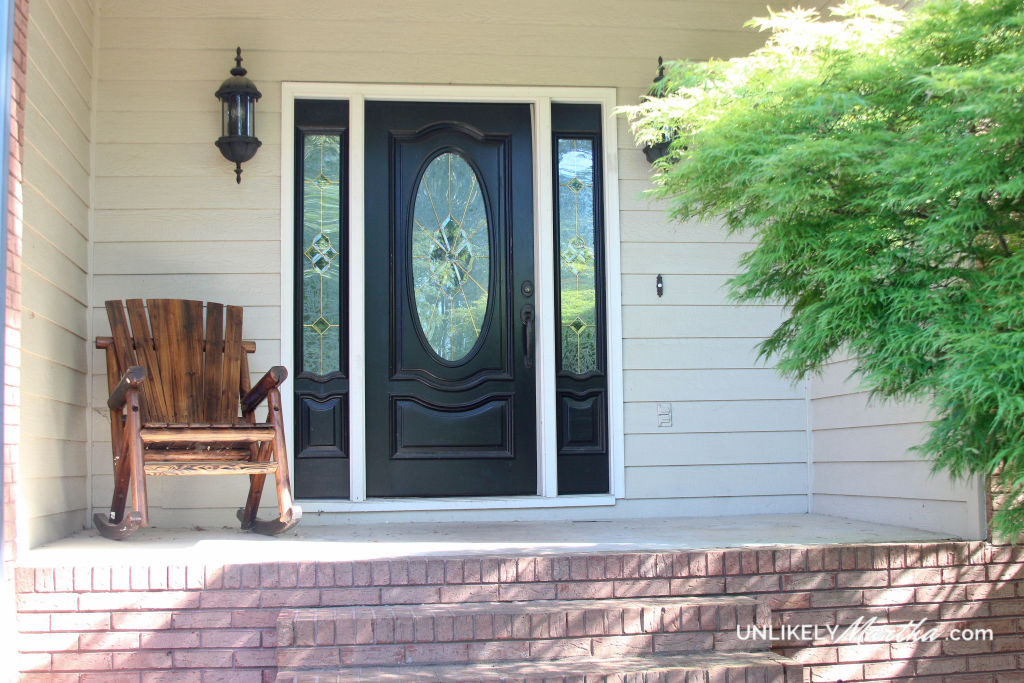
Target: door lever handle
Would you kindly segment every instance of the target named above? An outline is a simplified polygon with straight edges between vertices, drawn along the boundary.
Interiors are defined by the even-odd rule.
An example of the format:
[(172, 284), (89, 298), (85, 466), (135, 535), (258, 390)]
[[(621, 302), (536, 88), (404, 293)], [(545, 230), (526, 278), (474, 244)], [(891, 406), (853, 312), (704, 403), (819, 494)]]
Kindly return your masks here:
[(533, 368), (534, 323), (534, 307), (530, 304), (525, 304), (521, 310), (521, 320), (523, 324), (524, 340), (524, 367), (528, 369)]

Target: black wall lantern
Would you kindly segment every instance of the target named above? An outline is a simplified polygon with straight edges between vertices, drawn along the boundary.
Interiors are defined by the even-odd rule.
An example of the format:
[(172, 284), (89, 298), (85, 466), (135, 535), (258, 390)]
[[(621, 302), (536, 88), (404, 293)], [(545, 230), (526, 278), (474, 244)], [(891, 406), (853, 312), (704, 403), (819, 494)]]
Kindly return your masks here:
[(246, 77), (247, 70), (241, 66), (241, 51), (239, 46), (236, 50), (236, 66), (230, 71), (231, 76), (223, 82), (217, 91), (215, 96), (222, 102), (222, 135), (215, 143), (225, 158), (235, 163), (236, 182), (240, 184), (241, 163), (250, 160), (261, 145), (261, 141), (255, 137), (255, 126), (254, 122), (255, 102), (260, 99), (261, 94), (252, 81)]
[[(673, 132), (667, 129), (662, 129), (661, 138), (658, 142), (646, 144), (643, 149), (646, 158), (649, 163), (653, 163), (668, 153), (668, 149), (675, 136)], [(664, 70), (663, 59), (659, 55), (658, 62), (658, 72), (656, 76), (653, 80), (647, 95), (653, 97), (658, 97), (663, 95), (660, 83), (664, 78)]]

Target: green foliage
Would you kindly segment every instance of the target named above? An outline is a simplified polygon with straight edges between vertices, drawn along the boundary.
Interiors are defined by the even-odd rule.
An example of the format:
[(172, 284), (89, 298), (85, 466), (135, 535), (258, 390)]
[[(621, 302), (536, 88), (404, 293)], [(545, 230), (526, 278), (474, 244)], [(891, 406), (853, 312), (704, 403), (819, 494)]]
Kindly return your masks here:
[[(819, 371), (827, 360), (843, 352), (856, 357), (861, 381), (878, 397), (929, 401), (936, 417), (922, 452), (954, 476), (991, 475), (1019, 502), (1024, 491), (1024, 72), (1024, 5), (1018, 0), (935, 0), (907, 13), (866, 0), (856, 0), (834, 8), (828, 20), (799, 9), (750, 22), (771, 34), (765, 47), (740, 60), (671, 64), (665, 78), (642, 105), (626, 108), (639, 141), (656, 141), (666, 129), (676, 133), (669, 156), (657, 163), (656, 194), (670, 200), (674, 217), (724, 218), (729, 231), (753, 230), (759, 241), (732, 282), (732, 294), (740, 301), (771, 299), (788, 305), (791, 314), (759, 348), (793, 379)], [(1018, 502), (997, 513), (993, 526), (1014, 537), (1024, 529), (1024, 508)]]

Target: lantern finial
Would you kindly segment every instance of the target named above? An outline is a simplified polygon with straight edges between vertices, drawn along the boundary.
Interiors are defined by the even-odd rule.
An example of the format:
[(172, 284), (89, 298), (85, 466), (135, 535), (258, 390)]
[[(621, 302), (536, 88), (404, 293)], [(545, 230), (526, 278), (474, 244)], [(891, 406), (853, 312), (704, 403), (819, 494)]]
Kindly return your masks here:
[[(236, 55), (235, 59), (236, 63), (236, 67), (232, 69), (230, 73), (234, 76), (245, 76), (247, 72), (246, 69), (241, 66), (243, 60), (241, 56), (241, 49), (239, 45), (236, 49)], [(660, 63), (660, 57), (659, 59), (659, 65)]]

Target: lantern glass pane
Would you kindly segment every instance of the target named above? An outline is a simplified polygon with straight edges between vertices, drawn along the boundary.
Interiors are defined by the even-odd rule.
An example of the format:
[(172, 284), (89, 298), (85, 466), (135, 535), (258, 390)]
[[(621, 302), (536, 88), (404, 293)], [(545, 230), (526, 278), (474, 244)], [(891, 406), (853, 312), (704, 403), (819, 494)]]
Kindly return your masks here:
[(231, 134), (236, 136), (245, 135), (246, 125), (245, 119), (247, 113), (244, 106), (245, 100), (241, 94), (232, 95), (231, 101), (232, 101), (230, 117), (231, 117)]
[(254, 100), (248, 97), (245, 98), (246, 112), (245, 120), (246, 122), (246, 130), (245, 135), (255, 137), (255, 126), (254, 119), (255, 113)]
[(222, 136), (227, 136), (231, 134), (230, 129), (230, 102), (222, 99), (221, 101), (222, 109)]

